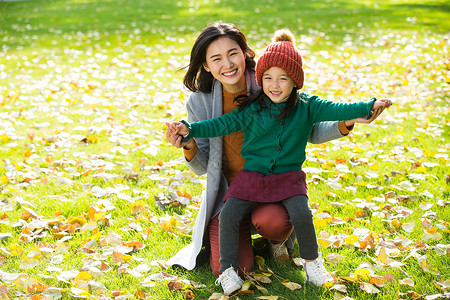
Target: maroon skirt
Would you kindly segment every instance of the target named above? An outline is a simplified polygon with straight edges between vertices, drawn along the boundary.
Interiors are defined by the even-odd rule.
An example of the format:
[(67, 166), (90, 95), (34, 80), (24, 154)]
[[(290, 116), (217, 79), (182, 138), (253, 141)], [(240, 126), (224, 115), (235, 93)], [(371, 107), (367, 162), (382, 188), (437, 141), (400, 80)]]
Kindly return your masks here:
[(241, 170), (235, 177), (225, 195), (223, 201), (225, 202), (229, 196), (255, 202), (278, 202), (296, 195), (303, 195), (307, 196), (308, 192), (305, 172), (300, 170), (288, 172), (280, 174), (275, 174), (265, 175), (258, 172), (253, 172), (245, 170)]

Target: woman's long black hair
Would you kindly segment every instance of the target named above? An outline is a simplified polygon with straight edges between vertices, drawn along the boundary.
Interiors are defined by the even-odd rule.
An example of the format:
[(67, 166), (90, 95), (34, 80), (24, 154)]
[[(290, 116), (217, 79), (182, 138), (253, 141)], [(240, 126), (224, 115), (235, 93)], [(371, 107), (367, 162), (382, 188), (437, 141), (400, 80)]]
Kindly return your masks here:
[(203, 30), (196, 40), (192, 48), (190, 58), (190, 62), (187, 67), (187, 72), (184, 77), (183, 83), (186, 88), (193, 92), (199, 92), (210, 93), (212, 90), (212, 86), (214, 78), (211, 73), (206, 71), (203, 67), (203, 65), (206, 61), (206, 54), (208, 46), (214, 41), (221, 37), (227, 37), (235, 41), (246, 55), (245, 64), (246, 62), (246, 68), (254, 69), (256, 64), (254, 58), (256, 53), (248, 46), (246, 37), (235, 25), (228, 23), (224, 23), (219, 21), (210, 25)]

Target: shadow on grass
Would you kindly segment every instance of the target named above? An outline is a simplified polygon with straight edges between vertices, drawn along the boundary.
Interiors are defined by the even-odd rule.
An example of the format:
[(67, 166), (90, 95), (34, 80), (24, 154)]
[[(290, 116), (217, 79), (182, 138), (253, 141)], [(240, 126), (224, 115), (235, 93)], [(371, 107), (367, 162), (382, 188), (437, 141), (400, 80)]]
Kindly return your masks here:
[(391, 6), (395, 9), (408, 10), (414, 9), (412, 10), (418, 10), (416, 9), (422, 10), (426, 10), (432, 12), (434, 11), (439, 12), (450, 12), (450, 3), (448, 2), (443, 2), (441, 3), (431, 3), (427, 4), (423, 3), (405, 4), (406, 3), (398, 4), (394, 4)]

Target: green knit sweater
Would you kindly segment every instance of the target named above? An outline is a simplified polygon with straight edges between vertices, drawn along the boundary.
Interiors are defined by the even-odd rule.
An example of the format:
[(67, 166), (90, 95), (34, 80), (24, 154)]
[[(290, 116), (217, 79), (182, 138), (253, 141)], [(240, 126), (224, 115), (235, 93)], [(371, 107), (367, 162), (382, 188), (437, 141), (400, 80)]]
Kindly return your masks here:
[(260, 111), (257, 101), (240, 112), (236, 109), (217, 118), (196, 122), (189, 124), (183, 121), (190, 129), (190, 133), (184, 140), (194, 137), (203, 138), (224, 136), (241, 130), (245, 136), (241, 154), (245, 160), (244, 169), (251, 171), (256, 171), (266, 175), (271, 174), (278, 174), (301, 169), (306, 158), (305, 149), (313, 124), (322, 121), (348, 120), (362, 117), (369, 116), (374, 101), (346, 103), (342, 103), (324, 100), (315, 95), (311, 96), (299, 91), (299, 101), (286, 119), (278, 120), (275, 116), (280, 113), (284, 103), (276, 104), (265, 97), (266, 108)]

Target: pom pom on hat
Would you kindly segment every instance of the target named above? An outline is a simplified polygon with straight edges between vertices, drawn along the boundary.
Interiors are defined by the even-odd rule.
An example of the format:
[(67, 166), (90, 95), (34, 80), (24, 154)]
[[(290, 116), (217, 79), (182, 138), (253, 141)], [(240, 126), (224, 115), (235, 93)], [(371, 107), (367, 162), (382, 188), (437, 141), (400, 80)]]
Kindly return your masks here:
[(272, 40), (272, 43), (268, 45), (259, 59), (256, 66), (256, 77), (258, 85), (262, 86), (262, 76), (264, 72), (272, 67), (278, 67), (286, 71), (296, 84), (296, 89), (302, 89), (304, 81), (304, 73), (302, 67), (302, 59), (300, 54), (295, 47), (295, 40), (292, 32), (287, 29), (276, 30)]
[(294, 36), (290, 30), (286, 29), (280, 29), (275, 32), (273, 37), (272, 39), (272, 43), (276, 42), (285, 41), (292, 42), (295, 48), (295, 40)]

